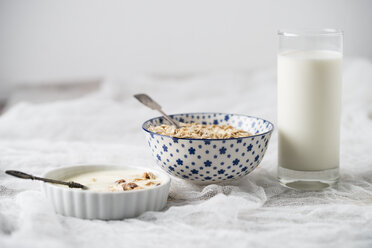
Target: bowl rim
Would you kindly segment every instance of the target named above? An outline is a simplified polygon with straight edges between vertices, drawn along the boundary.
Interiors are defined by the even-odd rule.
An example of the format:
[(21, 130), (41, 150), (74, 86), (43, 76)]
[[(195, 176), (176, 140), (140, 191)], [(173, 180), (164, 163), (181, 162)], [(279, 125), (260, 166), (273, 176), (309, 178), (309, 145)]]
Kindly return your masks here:
[(67, 187), (63, 187), (59, 185), (53, 184), (54, 183), (41, 182), (42, 186), (46, 187), (50, 187), (54, 190), (59, 190), (72, 192), (78, 194), (87, 194), (102, 195), (100, 194), (106, 195), (131, 194), (135, 194), (140, 192), (149, 191), (155, 191), (159, 190), (164, 187), (169, 187), (171, 180), (170, 176), (162, 171), (158, 170), (149, 169), (145, 170), (147, 168), (138, 167), (117, 165), (103, 164), (98, 164), (91, 163), (93, 164), (79, 164), (67, 166), (63, 166), (58, 168), (56, 168), (49, 170), (43, 174), (43, 177), (48, 177), (48, 174), (58, 171), (60, 171), (77, 168), (86, 167), (86, 168), (91, 167), (107, 167), (107, 169), (131, 169), (147, 171), (154, 172), (160, 174), (165, 177), (165, 181), (160, 185), (156, 187), (129, 191), (115, 192), (99, 192), (88, 190), (81, 190)]
[(179, 115), (183, 115), (187, 114), (191, 115), (194, 114), (213, 114), (232, 115), (241, 116), (258, 119), (267, 122), (271, 125), (271, 129), (269, 131), (245, 137), (234, 138), (222, 139), (207, 139), (187, 138), (183, 138), (173, 137), (168, 135), (164, 135), (149, 131), (149, 130), (145, 128), (145, 124), (156, 119), (162, 118), (162, 116), (158, 116), (147, 120), (142, 124), (142, 129), (146, 132), (155, 135), (163, 137), (172, 138), (183, 140), (208, 141), (221, 141), (226, 140), (224, 141), (233, 140), (238, 140), (257, 137), (273, 132), (274, 128), (274, 124), (271, 122), (265, 119), (258, 117), (248, 115), (231, 113), (213, 112), (191, 112), (189, 113), (182, 113), (170, 114), (169, 116), (171, 117)]

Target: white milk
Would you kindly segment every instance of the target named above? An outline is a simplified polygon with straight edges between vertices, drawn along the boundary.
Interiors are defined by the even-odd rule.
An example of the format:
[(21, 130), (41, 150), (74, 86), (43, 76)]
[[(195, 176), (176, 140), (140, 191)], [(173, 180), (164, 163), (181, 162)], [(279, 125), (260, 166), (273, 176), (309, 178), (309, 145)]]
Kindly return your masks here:
[(278, 121), (279, 143), (279, 166), (292, 170), (303, 171), (317, 171), (337, 168), (339, 163), (340, 120), (341, 108), (342, 66), (342, 54), (334, 51), (318, 50), (305, 50), (299, 51), (284, 52), (278, 55)]

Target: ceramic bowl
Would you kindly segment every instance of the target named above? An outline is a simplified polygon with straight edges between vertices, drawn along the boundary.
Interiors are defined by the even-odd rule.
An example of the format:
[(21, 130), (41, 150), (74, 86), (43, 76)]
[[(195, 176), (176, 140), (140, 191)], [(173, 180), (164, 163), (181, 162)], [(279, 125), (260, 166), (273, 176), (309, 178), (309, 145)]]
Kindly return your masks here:
[(211, 113), (184, 113), (170, 116), (180, 122), (188, 123), (217, 124), (227, 124), (254, 134), (253, 136), (241, 138), (219, 139), (204, 139), (176, 138), (164, 135), (157, 134), (148, 130), (149, 126), (157, 126), (168, 122), (161, 117), (157, 117), (146, 121), (142, 126), (145, 133), (148, 145), (157, 164), (165, 171), (174, 176), (199, 184), (207, 184), (216, 183), (239, 178), (248, 174), (256, 168), (260, 163), (265, 153), (274, 127), (272, 123), (266, 120), (260, 118), (237, 114)]
[(79, 166), (74, 166), (55, 169), (44, 174), (44, 177), (63, 180), (64, 178), (73, 176), (79, 174), (93, 171), (110, 170), (122, 170), (131, 169), (149, 171), (155, 174), (163, 182), (159, 186), (152, 188), (138, 190), (118, 192), (95, 192), (87, 190), (75, 189), (70, 188), (48, 183), (42, 183), (42, 190), (47, 198), (52, 204), (56, 212), (62, 215), (76, 217), (84, 219), (90, 219), (113, 220), (135, 217), (146, 211), (158, 211), (162, 209), (166, 206), (170, 184), (170, 178), (167, 174), (157, 171), (139, 168), (135, 168), (120, 166), (98, 165), (83, 165)]

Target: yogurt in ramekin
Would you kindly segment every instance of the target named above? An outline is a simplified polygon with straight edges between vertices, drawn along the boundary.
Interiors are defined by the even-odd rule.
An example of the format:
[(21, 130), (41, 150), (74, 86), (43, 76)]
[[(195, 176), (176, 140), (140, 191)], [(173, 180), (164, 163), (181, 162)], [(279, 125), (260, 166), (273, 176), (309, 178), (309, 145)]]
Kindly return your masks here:
[[(162, 178), (157, 176), (153, 173), (149, 171), (138, 170), (128, 169), (115, 169), (111, 170), (94, 170), (64, 178), (63, 181), (71, 181), (76, 182), (88, 187), (88, 190), (96, 192), (119, 192), (136, 190), (153, 188), (160, 186), (163, 182)], [(60, 185), (62, 187), (66, 187), (68, 186)]]
[(88, 187), (89, 190), (75, 189), (48, 183), (42, 183), (42, 189), (46, 196), (51, 202), (56, 212), (63, 215), (87, 219), (91, 219), (114, 220), (135, 217), (147, 211), (157, 211), (161, 210), (166, 206), (170, 184), (170, 177), (165, 173), (158, 171), (121, 166), (99, 165), (81, 165), (79, 166), (64, 167), (47, 172), (44, 177), (60, 180), (73, 181), (80, 183)]

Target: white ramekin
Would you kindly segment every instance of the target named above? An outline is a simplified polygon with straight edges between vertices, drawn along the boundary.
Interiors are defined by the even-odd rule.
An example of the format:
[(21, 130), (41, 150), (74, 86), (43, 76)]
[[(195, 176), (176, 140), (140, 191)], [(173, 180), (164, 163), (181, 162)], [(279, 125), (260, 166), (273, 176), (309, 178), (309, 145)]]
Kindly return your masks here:
[[(73, 189), (59, 186), (49, 183), (42, 183), (42, 190), (47, 198), (52, 204), (56, 212), (62, 215), (76, 217), (84, 219), (90, 219), (113, 220), (135, 217), (147, 211), (157, 211), (161, 210), (166, 206), (170, 185), (170, 177), (166, 174), (158, 171), (143, 169), (143, 171), (150, 171), (160, 178), (162, 184), (157, 187), (132, 191), (114, 192), (95, 192), (87, 190)], [(61, 179), (78, 174), (95, 170), (130, 169), (140, 169), (124, 166), (102, 165), (80, 165), (76, 166), (65, 167), (52, 170), (43, 175), (45, 177), (55, 179)]]

